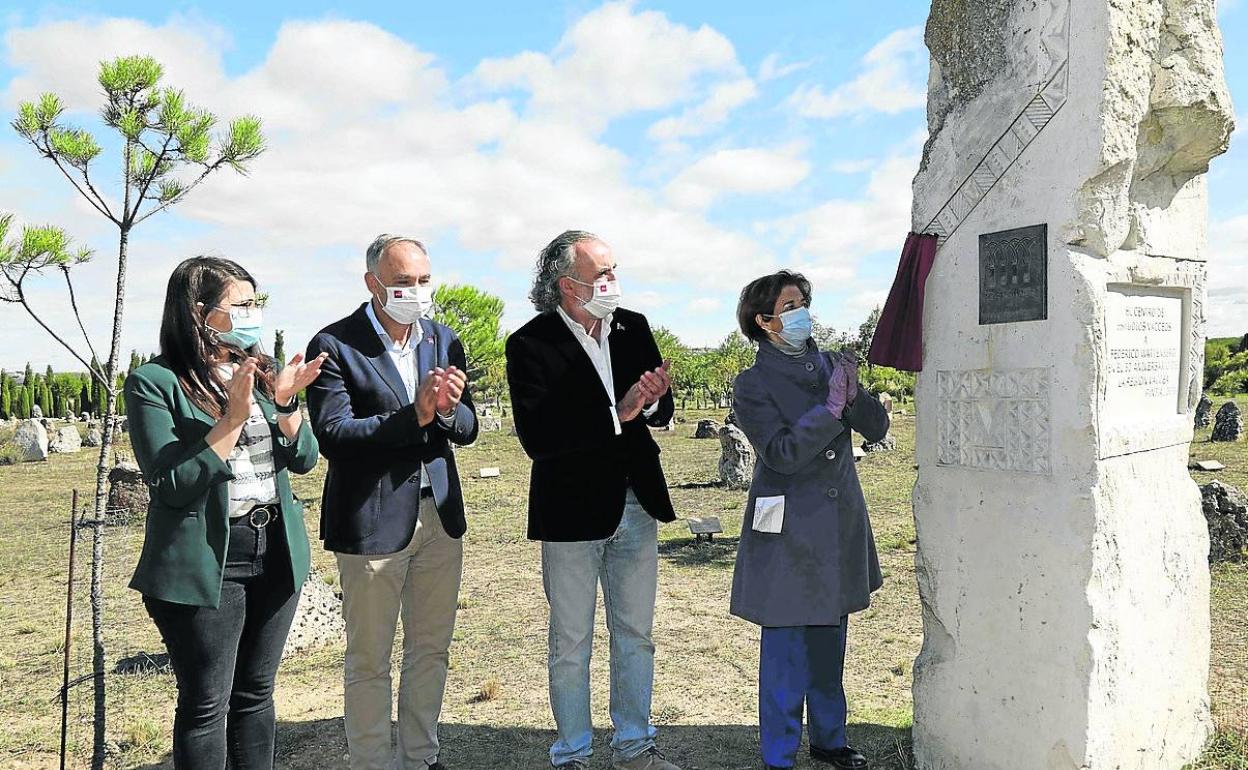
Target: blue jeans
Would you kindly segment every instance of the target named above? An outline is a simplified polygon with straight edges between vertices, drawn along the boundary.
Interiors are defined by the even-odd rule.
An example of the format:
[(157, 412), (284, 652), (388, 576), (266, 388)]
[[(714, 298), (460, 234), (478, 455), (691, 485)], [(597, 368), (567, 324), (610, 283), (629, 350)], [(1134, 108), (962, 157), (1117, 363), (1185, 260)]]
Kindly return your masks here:
[(657, 586), (657, 522), (645, 511), (629, 489), (621, 522), (613, 536), (605, 540), (577, 542), (542, 542), (543, 583), (550, 608), (548, 665), (551, 706), (557, 727), (557, 738), (550, 751), (552, 765), (559, 766), (592, 755), (592, 725), (590, 705), (590, 669), (598, 582), (602, 583), (608, 631), (610, 635), (610, 713), (614, 729), (611, 745), (616, 761), (630, 760), (655, 745), (656, 729), (649, 723), (654, 671), (653, 617)]
[(807, 709), (810, 744), (827, 750), (847, 746), (846, 733), (847, 705), (843, 684), (843, 670), (847, 630), (847, 616), (838, 626), (762, 627), (759, 685), (760, 736), (762, 757), (768, 765), (785, 768), (793, 766), (801, 739), (803, 706)]

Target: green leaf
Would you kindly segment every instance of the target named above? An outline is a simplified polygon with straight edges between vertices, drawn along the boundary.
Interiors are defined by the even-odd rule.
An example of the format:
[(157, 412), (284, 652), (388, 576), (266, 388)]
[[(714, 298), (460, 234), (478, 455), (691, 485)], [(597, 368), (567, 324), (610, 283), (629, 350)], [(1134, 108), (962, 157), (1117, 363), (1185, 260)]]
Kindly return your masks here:
[(179, 145), (178, 150), (187, 161), (200, 164), (206, 163), (208, 158), (211, 144), (211, 130), (216, 122), (216, 117), (210, 113), (203, 111), (193, 111), (187, 113), (187, 118), (177, 128), (174, 135)]
[(41, 128), (36, 108), (34, 104), (30, 102), (24, 102), (19, 105), (18, 115), (12, 124), (15, 129), (20, 135), (29, 140), (34, 138), (39, 132)]
[(175, 134), (180, 127), (193, 117), (193, 113), (188, 106), (183, 91), (169, 87), (161, 90), (159, 101), (159, 110), (157, 118), (157, 125), (164, 132), (171, 135)]
[(131, 108), (121, 111), (116, 122), (116, 126), (127, 139), (133, 141), (138, 139), (142, 132), (146, 127), (143, 116), (139, 110)]
[(154, 175), (157, 169), (157, 156), (151, 152), (145, 149), (140, 149), (132, 156), (131, 169), (131, 176), (140, 179), (145, 179)]
[(48, 143), (53, 153), (75, 167), (84, 168), (96, 157), (101, 153), (101, 148), (89, 132), (79, 129), (65, 129), (53, 127), (48, 134)]
[(41, 130), (47, 130), (52, 127), (64, 111), (63, 102), (54, 94), (49, 92), (42, 94), (35, 112)]
[(144, 90), (154, 88), (163, 75), (163, 67), (151, 56), (125, 56), (101, 63), (98, 82), (110, 98), (124, 96), (132, 99)]
[(229, 165), (238, 173), (245, 173), (247, 163), (262, 154), (266, 148), (260, 118), (253, 116), (243, 116), (231, 122), (228, 139), (221, 150), (221, 161)]
[(185, 185), (178, 181), (174, 180), (161, 180), (157, 185), (157, 197), (160, 203), (167, 203), (175, 199), (185, 191)]

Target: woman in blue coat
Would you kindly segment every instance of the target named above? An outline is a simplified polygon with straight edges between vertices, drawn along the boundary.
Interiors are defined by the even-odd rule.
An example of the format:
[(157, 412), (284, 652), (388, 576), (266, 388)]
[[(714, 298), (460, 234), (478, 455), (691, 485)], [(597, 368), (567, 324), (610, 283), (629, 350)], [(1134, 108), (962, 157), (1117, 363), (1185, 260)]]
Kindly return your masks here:
[(737, 421), (758, 455), (736, 561), (731, 601), (732, 614), (762, 626), (759, 684), (761, 749), (766, 768), (792, 768), (801, 740), (803, 706), (807, 707), (811, 757), (841, 769), (864, 770), (866, 759), (846, 743), (847, 706), (842, 681), (848, 615), (866, 608), (882, 577), (862, 491), (856, 473), (851, 441), (851, 428), (872, 442), (884, 438), (889, 426), (887, 414), (876, 398), (858, 385), (855, 363), (837, 354), (820, 351), (811, 339), (811, 284), (800, 274), (783, 271), (754, 280), (741, 292), (737, 318), (742, 332), (759, 345), (756, 362), (735, 380), (733, 406)]

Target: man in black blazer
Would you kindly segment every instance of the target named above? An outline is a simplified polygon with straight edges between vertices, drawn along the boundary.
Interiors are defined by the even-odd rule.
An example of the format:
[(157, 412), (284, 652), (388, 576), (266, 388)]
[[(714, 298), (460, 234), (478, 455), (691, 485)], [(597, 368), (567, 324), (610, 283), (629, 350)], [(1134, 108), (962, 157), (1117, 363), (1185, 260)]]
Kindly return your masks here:
[(321, 538), (338, 560), (347, 630), (345, 665), (345, 724), (351, 770), (387, 770), (395, 765), (391, 744), (391, 652), (400, 615), (404, 623), (404, 650), (398, 713), (398, 769), (440, 768), (437, 726), (445, 686), (462, 568), (462, 539), (466, 527), (462, 494), (452, 446), (473, 443), (479, 430), (466, 380), (465, 351), (452, 329), (425, 318), (433, 306), (429, 257), (419, 240), (383, 234), (368, 248), (365, 285), (373, 297), (349, 316), (325, 328), (309, 343), (309, 355), (328, 353), (320, 377), (307, 391), (314, 432), (329, 463), (321, 505)]
[(654, 663), (652, 630), (657, 581), (657, 522), (676, 519), (650, 427), (666, 426), (675, 412), (668, 373), (644, 315), (618, 307), (620, 294), (611, 247), (591, 233), (570, 230), (557, 237), (539, 254), (537, 276), (530, 296), (540, 314), (510, 336), (506, 351), (508, 380), (518, 436), (532, 463), (528, 508), (528, 538), (542, 541), (543, 582), (550, 609), (549, 644), (550, 694), (558, 735), (550, 751), (552, 765), (576, 770), (587, 767), (592, 750), (589, 673), (598, 583), (602, 583), (610, 633), (612, 742), (613, 766), (627, 770), (680, 770), (657, 751), (650, 716)]

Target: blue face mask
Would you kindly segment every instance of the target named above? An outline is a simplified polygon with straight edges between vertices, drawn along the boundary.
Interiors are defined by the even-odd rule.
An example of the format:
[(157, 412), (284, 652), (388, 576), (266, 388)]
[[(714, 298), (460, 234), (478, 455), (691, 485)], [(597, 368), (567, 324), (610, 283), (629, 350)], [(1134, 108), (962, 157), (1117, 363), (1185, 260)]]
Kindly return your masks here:
[(247, 351), (260, 342), (262, 333), (262, 313), (259, 307), (230, 307), (229, 312), (232, 328), (229, 332), (218, 332), (217, 337), (221, 343), (235, 346)]
[(807, 342), (812, 337), (813, 324), (808, 308), (800, 307), (778, 314), (783, 326), (779, 332), (774, 332), (789, 350), (796, 351), (805, 351)]

